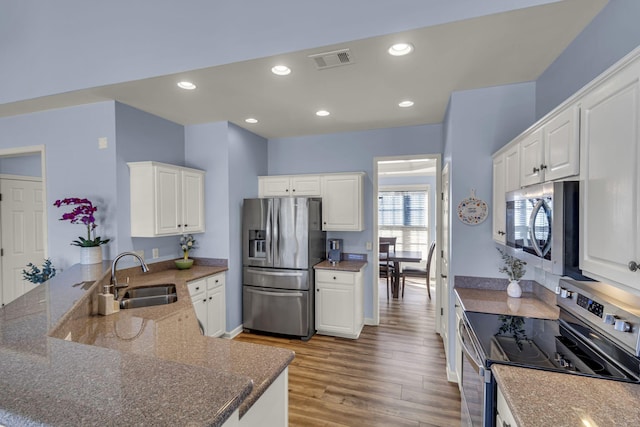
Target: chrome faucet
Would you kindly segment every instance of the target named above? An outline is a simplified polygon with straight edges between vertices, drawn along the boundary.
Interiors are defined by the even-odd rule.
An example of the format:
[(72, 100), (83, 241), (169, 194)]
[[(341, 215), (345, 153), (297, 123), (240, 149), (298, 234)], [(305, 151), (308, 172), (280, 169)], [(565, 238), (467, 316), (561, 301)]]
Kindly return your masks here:
[(116, 276), (116, 265), (120, 259), (126, 256), (132, 256), (138, 259), (141, 265), (142, 271), (145, 273), (149, 271), (149, 268), (142, 258), (137, 254), (133, 252), (124, 252), (116, 256), (116, 257), (112, 263), (111, 270), (111, 285), (113, 288), (114, 298), (117, 299), (118, 297), (118, 289), (127, 287), (129, 283), (123, 284), (118, 284)]

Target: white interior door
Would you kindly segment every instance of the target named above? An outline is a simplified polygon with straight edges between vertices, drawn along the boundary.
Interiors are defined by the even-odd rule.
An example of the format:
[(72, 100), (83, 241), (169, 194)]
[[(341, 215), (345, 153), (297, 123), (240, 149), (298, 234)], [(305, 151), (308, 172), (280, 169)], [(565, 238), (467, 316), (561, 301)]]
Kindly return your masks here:
[(30, 262), (40, 267), (43, 261), (44, 255), (43, 187), (42, 182), (38, 180), (20, 179), (0, 179), (0, 191), (2, 195), (0, 212), (2, 249), (2, 271), (1, 302), (3, 306), (35, 287), (36, 285), (23, 279), (22, 272)]
[(436, 325), (445, 345), (445, 352), (448, 346), (448, 333), (449, 297), (450, 293), (448, 275), (449, 277), (448, 253), (450, 237), (449, 236), (449, 212), (450, 208), (449, 197), (449, 188), (450, 184), (449, 169), (449, 164), (446, 164), (442, 171), (442, 179), (441, 183), (442, 195), (442, 202), (441, 206), (442, 212), (441, 218), (442, 232), (442, 243), (440, 246), (441, 253), (440, 262), (440, 273), (441, 277), (437, 300), (439, 304), (439, 310), (437, 318), (439, 320)]

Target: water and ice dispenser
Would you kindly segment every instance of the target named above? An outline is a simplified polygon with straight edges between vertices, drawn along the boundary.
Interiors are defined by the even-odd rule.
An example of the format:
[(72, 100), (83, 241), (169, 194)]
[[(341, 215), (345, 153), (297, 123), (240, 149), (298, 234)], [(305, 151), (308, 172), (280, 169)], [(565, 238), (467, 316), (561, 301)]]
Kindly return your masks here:
[(266, 234), (265, 230), (249, 230), (249, 258), (266, 258)]

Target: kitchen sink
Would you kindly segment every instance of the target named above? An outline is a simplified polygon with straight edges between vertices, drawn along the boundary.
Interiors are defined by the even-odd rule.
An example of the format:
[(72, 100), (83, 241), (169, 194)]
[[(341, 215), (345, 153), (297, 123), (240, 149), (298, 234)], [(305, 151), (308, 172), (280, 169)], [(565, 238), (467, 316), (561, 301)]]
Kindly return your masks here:
[(126, 309), (170, 304), (177, 301), (176, 286), (173, 284), (163, 284), (159, 285), (142, 286), (137, 288), (127, 290), (119, 304), (121, 309)]
[(176, 294), (176, 288), (175, 284), (160, 284), (154, 285), (142, 286), (126, 290), (124, 294), (123, 299), (128, 298), (151, 297), (156, 296), (161, 296), (173, 294)]

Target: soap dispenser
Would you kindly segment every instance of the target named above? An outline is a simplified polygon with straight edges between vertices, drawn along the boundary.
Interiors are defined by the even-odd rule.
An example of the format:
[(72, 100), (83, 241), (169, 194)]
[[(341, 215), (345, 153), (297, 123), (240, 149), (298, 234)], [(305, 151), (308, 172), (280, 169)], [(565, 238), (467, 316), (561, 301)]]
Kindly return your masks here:
[(119, 307), (118, 302), (114, 299), (114, 295), (110, 291), (110, 284), (105, 284), (103, 292), (98, 295), (98, 310), (99, 314), (104, 315), (109, 315), (119, 311)]

